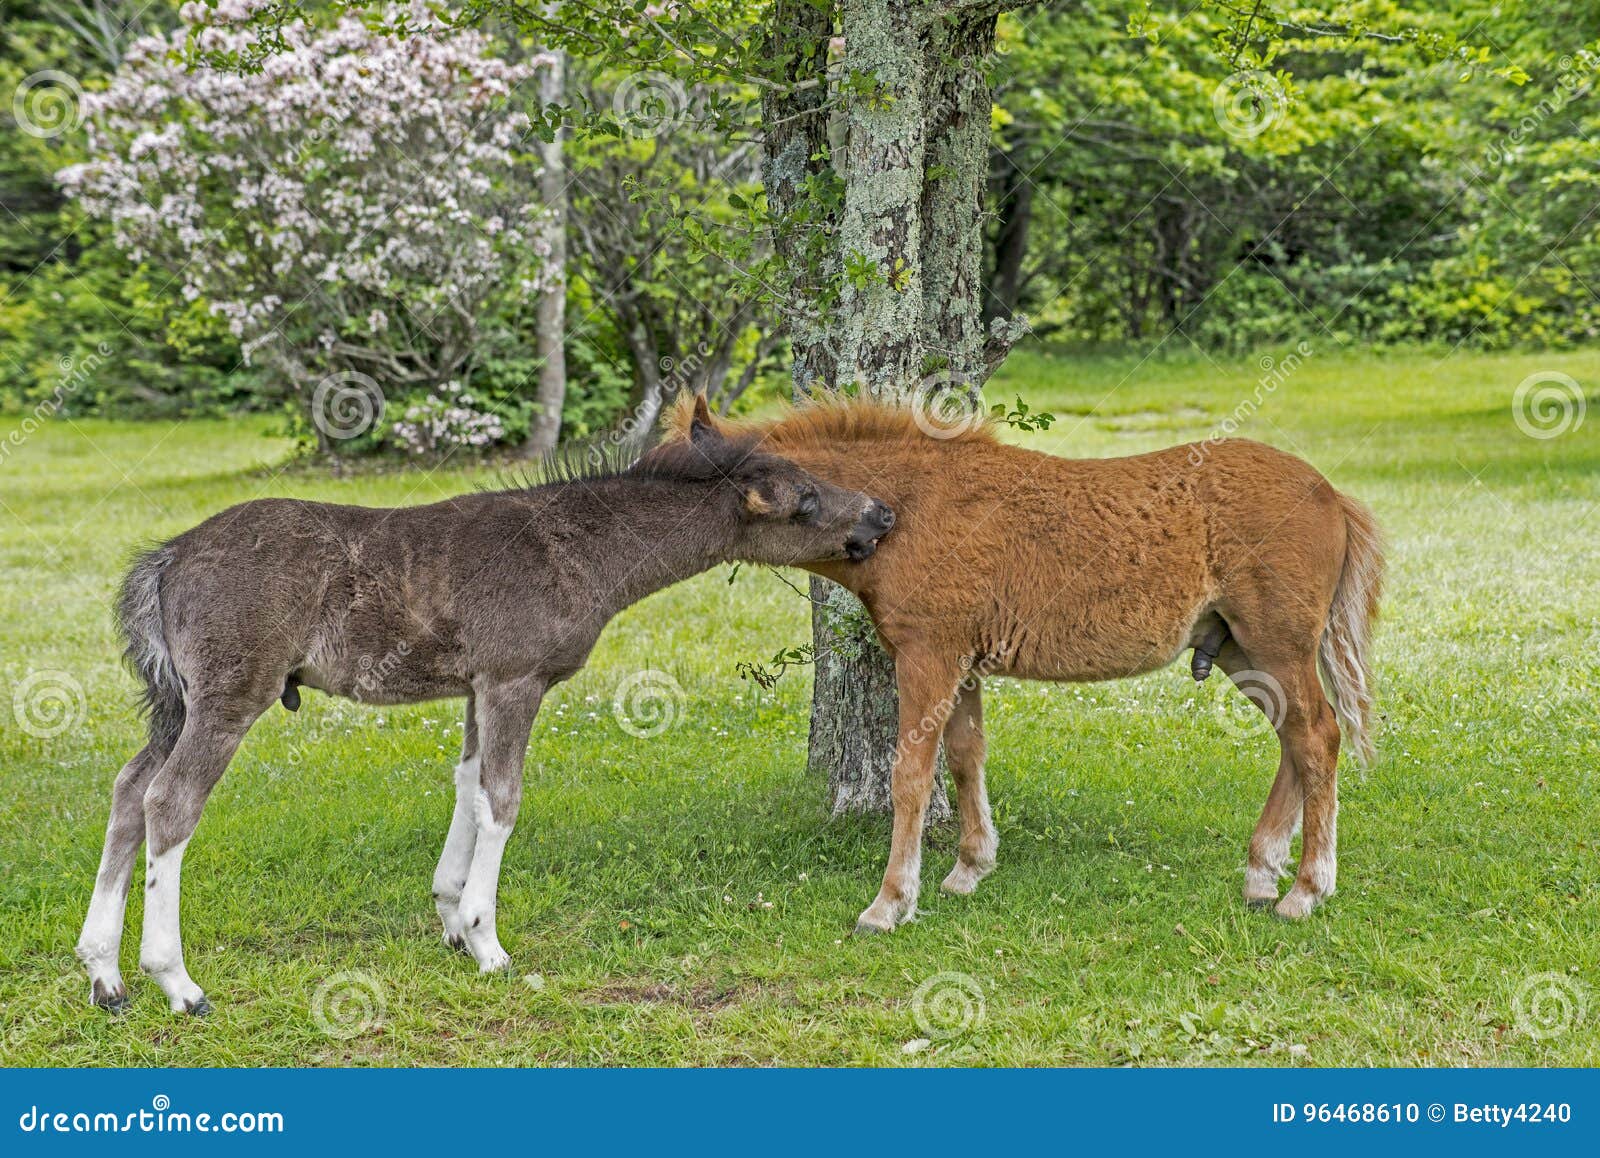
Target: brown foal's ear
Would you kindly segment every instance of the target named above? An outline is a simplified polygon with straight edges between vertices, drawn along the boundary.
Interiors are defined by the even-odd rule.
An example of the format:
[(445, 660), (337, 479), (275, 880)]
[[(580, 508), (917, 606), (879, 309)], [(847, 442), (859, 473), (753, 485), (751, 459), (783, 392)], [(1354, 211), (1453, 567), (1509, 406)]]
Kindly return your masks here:
[(691, 443), (702, 443), (719, 439), (720, 435), (715, 426), (709, 411), (704, 394), (697, 393), (695, 396), (689, 432)]

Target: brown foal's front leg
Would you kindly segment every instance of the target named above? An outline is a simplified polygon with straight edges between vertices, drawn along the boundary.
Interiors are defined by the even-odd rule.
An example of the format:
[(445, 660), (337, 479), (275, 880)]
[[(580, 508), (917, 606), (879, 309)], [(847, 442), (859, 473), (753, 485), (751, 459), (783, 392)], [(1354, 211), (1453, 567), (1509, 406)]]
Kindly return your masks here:
[(939, 737), (952, 710), (959, 671), (955, 662), (900, 649), (895, 659), (899, 699), (899, 733), (892, 779), (894, 818), (891, 852), (881, 889), (873, 903), (859, 916), (855, 931), (859, 934), (890, 931), (915, 916), (920, 880), (922, 830), (932, 788)]

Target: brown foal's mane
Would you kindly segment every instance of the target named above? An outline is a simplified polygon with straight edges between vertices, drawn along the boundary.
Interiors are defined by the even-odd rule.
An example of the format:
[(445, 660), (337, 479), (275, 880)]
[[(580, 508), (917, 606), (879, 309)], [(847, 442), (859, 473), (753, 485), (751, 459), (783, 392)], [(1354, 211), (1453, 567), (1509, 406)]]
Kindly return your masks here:
[[(959, 445), (964, 443), (995, 444), (995, 421), (983, 416), (937, 438), (922, 429), (912, 409), (869, 398), (831, 395), (788, 407), (777, 418), (761, 421), (716, 419), (717, 427), (729, 437), (758, 439), (765, 448), (779, 453), (786, 448), (820, 448), (862, 442)], [(669, 418), (670, 437), (687, 439), (694, 409), (694, 395), (684, 394), (677, 400)]]

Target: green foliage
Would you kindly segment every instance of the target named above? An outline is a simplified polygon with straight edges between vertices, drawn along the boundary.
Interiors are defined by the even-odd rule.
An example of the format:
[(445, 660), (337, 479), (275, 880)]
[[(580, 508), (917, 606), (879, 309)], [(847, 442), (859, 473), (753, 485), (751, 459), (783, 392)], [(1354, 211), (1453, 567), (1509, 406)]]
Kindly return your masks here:
[(1048, 412), (1031, 410), (1028, 404), (1019, 395), (1012, 406), (1001, 403), (994, 404), (990, 409), (990, 416), (995, 420), (1022, 432), (1029, 433), (1048, 430), (1056, 420), (1056, 416)]
[(21, 108), (25, 120), (0, 133), (0, 180), (6, 212), (0, 232), (0, 393), (0, 408), (25, 406), (55, 395), (63, 379), (92, 361), (95, 368), (62, 403), (67, 412), (153, 413), (200, 412), (273, 404), (258, 395), (261, 379), (241, 370), (237, 344), (199, 303), (184, 302), (175, 271), (130, 264), (110, 243), (109, 232), (64, 203), (52, 174), (83, 157), (80, 94), (101, 89), (117, 55), (136, 37), (175, 23), (176, 2), (106, 4), (110, 19), (105, 39), (86, 40), (74, 33), (55, 0), (26, 0), (7, 4), (0, 42), (0, 93), (8, 94), (8, 117)]
[[(1032, 206), (1023, 202), (1031, 237), (1015, 310), (1033, 315), (1040, 330), (1083, 341), (1145, 340), (1174, 332), (1209, 349), (1238, 350), (1308, 332), (1366, 342), (1464, 342), (1485, 347), (1582, 341), (1595, 331), (1594, 274), (1600, 274), (1595, 230), (1586, 226), (1600, 165), (1586, 94), (1600, 67), (1592, 53), (1600, 19), (1593, 7), (1563, 6), (1563, 24), (1521, 6), (1502, 10), (1466, 2), (1424, 9), (1382, 2), (1344, 5), (1325, 20), (1267, 5), (1218, 3), (1196, 13), (1167, 4), (1147, 4), (1125, 29), (1112, 14), (1076, 9), (1001, 24), (995, 139), (1003, 192), (1008, 171), (1026, 174)], [(1002, 203), (998, 235), (1018, 203), (1014, 190)], [(1468, 42), (1491, 27), (1493, 46)]]
[[(1600, 238), (1591, 215), (1600, 193), (1600, 121), (1590, 92), (1600, 75), (1600, 10), (1579, 0), (1544, 5), (1360, 0), (1314, 8), (1215, 0), (1196, 6), (1161, 0), (1129, 6), (1053, 5), (1001, 17), (994, 73), (990, 313), (1029, 315), (1041, 335), (1084, 343), (1149, 342), (1175, 334), (1208, 350), (1236, 351), (1308, 335), (1345, 342), (1570, 346), (1600, 332)], [(911, 286), (917, 272), (837, 251), (844, 178), (820, 144), (785, 228), (794, 268), (779, 267), (758, 171), (761, 98), (784, 73), (765, 36), (774, 11), (766, 0), (721, 0), (674, 7), (671, 21), (632, 0), (483, 1), (456, 6), (451, 20), (495, 31), (510, 51), (566, 47), (579, 77), (564, 106), (528, 104), (531, 143), (567, 126), (575, 218), (639, 242), (586, 247), (574, 236), (569, 302), (567, 430), (580, 435), (613, 423), (664, 363), (668, 391), (700, 373), (728, 382), (732, 405), (747, 405), (780, 361), (770, 317), (802, 277), (824, 324), (843, 287)], [(192, 413), (282, 407), (287, 384), (241, 363), (237, 342), (164, 269), (131, 267), (112, 251), (104, 230), (63, 208), (50, 174), (82, 157), (80, 133), (0, 135), (0, 176), (10, 217), (0, 235), (0, 407), (52, 394), (67, 367), (108, 345), (116, 352), (68, 404), (77, 411)], [(120, 44), (91, 45), (58, 18), (55, 0), (10, 2), (0, 50), (0, 90), (12, 91), (31, 75), (61, 70), (87, 92), (102, 88)], [(470, 383), (517, 440), (531, 419), (532, 317), (526, 313), (486, 319)], [(826, 104), (836, 115), (854, 103), (882, 109), (888, 86), (833, 48)], [(130, 36), (174, 25), (175, 0), (126, 5)], [(362, 11), (373, 26), (403, 33), (408, 12), (359, 3), (309, 7)], [(254, 19), (270, 51), (280, 22), (306, 14), (307, 5), (269, 4)], [(1020, 220), (1027, 240), (1007, 291), (1001, 235)], [(193, 60), (250, 71), (262, 57), (211, 60), (192, 42)], [(731, 331), (729, 367), (700, 351)]]

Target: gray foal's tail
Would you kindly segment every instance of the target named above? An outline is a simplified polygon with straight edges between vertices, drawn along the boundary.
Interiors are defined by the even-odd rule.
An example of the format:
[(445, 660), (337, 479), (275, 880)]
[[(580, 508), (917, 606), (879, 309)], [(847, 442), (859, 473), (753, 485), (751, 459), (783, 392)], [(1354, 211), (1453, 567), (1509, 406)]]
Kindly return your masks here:
[(169, 753), (181, 733), (186, 715), (182, 683), (171, 658), (164, 631), (160, 599), (161, 574), (174, 558), (171, 546), (165, 544), (140, 553), (124, 577), (115, 609), (117, 627), (125, 642), (124, 659), (143, 684), (142, 709), (146, 717), (150, 744)]

